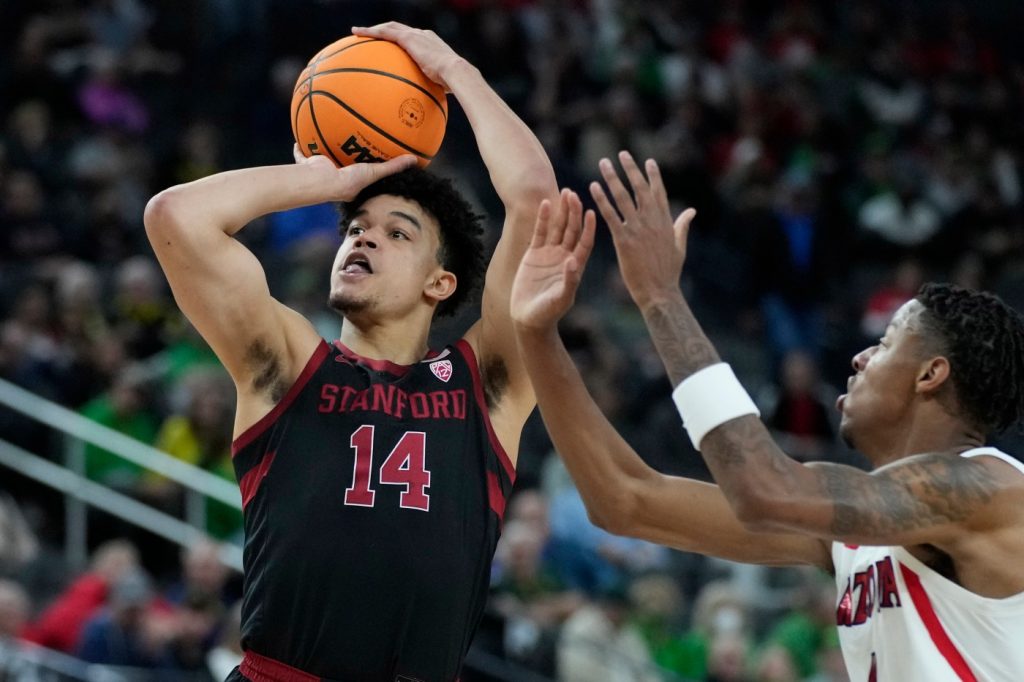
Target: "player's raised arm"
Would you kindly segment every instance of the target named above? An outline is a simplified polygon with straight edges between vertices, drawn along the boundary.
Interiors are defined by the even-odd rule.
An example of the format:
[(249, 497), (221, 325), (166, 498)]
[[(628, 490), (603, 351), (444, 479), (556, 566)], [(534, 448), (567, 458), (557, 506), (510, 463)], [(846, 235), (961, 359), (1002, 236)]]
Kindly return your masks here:
[(312, 351), (319, 337), (305, 320), (271, 298), (261, 263), (233, 235), (253, 219), (269, 213), (326, 201), (347, 199), (378, 178), (415, 164), (413, 157), (404, 156), (382, 164), (357, 164), (339, 170), (325, 157), (314, 157), (296, 164), (232, 170), (164, 190), (152, 198), (146, 208), (144, 220), (150, 242), (167, 277), (178, 305), (220, 358), (238, 386), (240, 394), (251, 390), (275, 392), (275, 384), (290, 384)]
[[(515, 433), (534, 405), (533, 395), (517, 355), (509, 314), (509, 293), (520, 259), (528, 244), (540, 200), (557, 198), (557, 186), (552, 166), (540, 142), (526, 125), (484, 80), (478, 69), (457, 54), (433, 32), (414, 29), (394, 22), (368, 28), (353, 28), (353, 33), (391, 40), (402, 46), (417, 62), (426, 75), (448, 89), (458, 100), (468, 118), (492, 183), (504, 206), (506, 215), (502, 234), (488, 269), (483, 294), (481, 324), (466, 336), (479, 352), (489, 399), (496, 413), (499, 429), (505, 412), (510, 411)], [(486, 372), (497, 359), (505, 368), (489, 377)]]
[(613, 428), (592, 399), (559, 336), (556, 323), (571, 307), (593, 240), (595, 220), (591, 211), (583, 219), (580, 201), (574, 194), (564, 190), (557, 204), (543, 203), (530, 247), (523, 258), (514, 283), (511, 308), (518, 342), (536, 392), (545, 425), (576, 483), (592, 520), (610, 532), (638, 537), (683, 550), (699, 552), (733, 560), (769, 564), (814, 564), (828, 569), (831, 560), (823, 542), (799, 535), (753, 533), (738, 521), (718, 487), (698, 481), (663, 475), (648, 467)]
[[(905, 414), (894, 414), (914, 396), (920, 396), (922, 422), (931, 410), (943, 410), (941, 391), (948, 389), (949, 361), (915, 337), (912, 307), (895, 320), (882, 344), (855, 357), (854, 391), (866, 374), (891, 372), (890, 429), (902, 429), (904, 433), (886, 432), (876, 442), (855, 443), (863, 451), (882, 448), (872, 460), (893, 462), (871, 473), (835, 464), (804, 465), (789, 458), (774, 442), (753, 405), (698, 324), (679, 288), (689, 222), (686, 211), (673, 223), (656, 162), (647, 160), (646, 176), (625, 151), (619, 157), (632, 188), (632, 198), (607, 158), (600, 165), (611, 199), (597, 182), (590, 189), (612, 233), (624, 280), (642, 314), (674, 385), (679, 386), (673, 393), (687, 429), (739, 519), (751, 530), (797, 531), (821, 538), (859, 544), (890, 545), (932, 544), (945, 548), (969, 532), (995, 529), (1021, 518), (1013, 509), (1021, 499), (1021, 477), (1004, 475), (1007, 465), (991, 458), (967, 459), (955, 455), (983, 441), (970, 427), (960, 442), (953, 438), (955, 429), (965, 425), (958, 420), (949, 428), (926, 433)], [(935, 451), (943, 443), (947, 451), (906, 457), (909, 453)]]

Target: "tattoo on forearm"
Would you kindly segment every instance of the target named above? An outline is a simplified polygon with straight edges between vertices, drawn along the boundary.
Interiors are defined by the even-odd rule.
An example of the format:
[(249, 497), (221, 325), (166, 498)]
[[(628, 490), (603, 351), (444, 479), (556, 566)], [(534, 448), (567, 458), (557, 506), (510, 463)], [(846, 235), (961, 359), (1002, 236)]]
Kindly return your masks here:
[(832, 531), (837, 535), (892, 533), (963, 521), (992, 499), (998, 487), (998, 481), (983, 464), (947, 454), (924, 457), (869, 477), (852, 476), (840, 467), (823, 467), (819, 469), (824, 493), (833, 501)]
[[(725, 473), (730, 470), (749, 465), (763, 467), (787, 484), (793, 480), (793, 470), (787, 457), (776, 444), (768, 431), (757, 417), (751, 415), (727, 422), (708, 433), (702, 443), (702, 453), (713, 473)], [(728, 482), (720, 479), (715, 475), (721, 485), (728, 486)]]
[[(742, 444), (731, 438), (722, 438), (719, 446), (715, 447), (709, 447), (705, 445), (704, 450), (708, 453), (705, 457), (710, 467), (716, 464), (723, 469), (731, 469), (742, 466), (746, 461), (746, 456)], [(705, 444), (712, 436), (708, 435), (705, 439)]]
[[(949, 454), (940, 454), (916, 459), (870, 476), (839, 465), (816, 467), (822, 497), (833, 505), (831, 532), (837, 536), (856, 534), (880, 535), (963, 521), (992, 499), (999, 483), (984, 465)], [(720, 425), (705, 436), (700, 449), (718, 484), (729, 494), (731, 490), (742, 494), (745, 487), (751, 485), (769, 486), (777, 492), (793, 491), (809, 482), (800, 476), (806, 470), (795, 465), (776, 444), (764, 424), (757, 417), (747, 416)], [(652, 306), (643, 313), (653, 341), (673, 384), (677, 385), (696, 371), (719, 361), (719, 356), (683, 299), (676, 302)]]
[(655, 346), (665, 366), (673, 385), (677, 385), (684, 379), (703, 367), (719, 362), (718, 354), (684, 301), (678, 304), (667, 306), (653, 306), (645, 312), (645, 320)]
[[(765, 478), (765, 474), (770, 474), (774, 486), (788, 488), (795, 484), (795, 472), (788, 458), (775, 443), (766, 427), (755, 416), (747, 416), (722, 424), (705, 436), (701, 446), (702, 454), (719, 485), (727, 491), (734, 490), (740, 491), (751, 482), (750, 477)], [(645, 321), (672, 382), (675, 386), (698, 370), (720, 361), (718, 353), (703, 331), (684, 299), (652, 306), (645, 310)]]

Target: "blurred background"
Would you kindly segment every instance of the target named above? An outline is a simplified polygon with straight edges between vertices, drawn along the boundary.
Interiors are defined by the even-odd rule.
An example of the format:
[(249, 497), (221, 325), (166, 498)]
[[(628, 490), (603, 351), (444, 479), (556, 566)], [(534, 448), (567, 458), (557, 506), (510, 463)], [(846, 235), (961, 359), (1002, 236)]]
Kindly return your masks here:
[[(849, 373), (851, 356), (883, 333), (889, 316), (928, 279), (995, 291), (1020, 310), (1024, 305), (1024, 221), (1021, 174), (1024, 91), (1023, 4), (1009, 0), (963, 1), (507, 0), (0, 0), (0, 680), (221, 680), (236, 662), (241, 520), (229, 457), (234, 391), (223, 369), (177, 310), (145, 239), (141, 216), (148, 197), (168, 186), (236, 167), (291, 162), (288, 110), (294, 79), (311, 55), (355, 26), (393, 19), (436, 31), (473, 64), (541, 137), (562, 184), (584, 195), (600, 158), (624, 149), (659, 160), (675, 211), (697, 207), (683, 286), (700, 321), (759, 404), (766, 421), (793, 458), (865, 464), (837, 440), (834, 400)], [(494, 563), (491, 598), (462, 680), (837, 682), (846, 679), (836, 642), (832, 581), (814, 571), (741, 566), (608, 535), (589, 524), (583, 504), (535, 416), (522, 441), (518, 479)], [(606, 415), (654, 468), (706, 480), (709, 475), (679, 424), (660, 361), (618, 275), (608, 234), (599, 228), (598, 245), (563, 336)], [(265, 217), (239, 235), (262, 259), (274, 296), (308, 316), (328, 339), (336, 337), (340, 322), (325, 306), (330, 262), (338, 243), (332, 206), (319, 206)], [(464, 116), (454, 101), (443, 150), (430, 169), (456, 179), (487, 218), (492, 244), (503, 218)], [(436, 328), (435, 344), (455, 340), (477, 313), (469, 312)], [(1013, 454), (1024, 452), (1020, 431), (995, 441)]]

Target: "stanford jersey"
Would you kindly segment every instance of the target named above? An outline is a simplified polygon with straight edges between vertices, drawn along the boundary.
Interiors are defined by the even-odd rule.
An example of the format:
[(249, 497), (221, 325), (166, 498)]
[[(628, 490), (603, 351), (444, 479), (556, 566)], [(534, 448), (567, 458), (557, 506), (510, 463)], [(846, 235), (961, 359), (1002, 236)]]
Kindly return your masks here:
[(234, 464), (241, 488), (245, 521), (245, 584), (242, 618), (243, 645), (249, 653), (240, 671), (253, 680), (438, 681), (456, 679), (485, 604), (489, 570), (514, 472), (490, 425), (476, 360), (469, 344), (461, 341), (411, 367), (361, 358), (340, 344), (321, 343), (294, 385), (275, 408), (234, 442)]
[[(837, 618), (840, 639), (851, 682), (1018, 682), (1024, 678), (1024, 592), (1004, 599), (986, 598), (968, 591), (925, 565), (901, 547), (856, 547), (833, 542), (832, 552), (839, 595)], [(961, 454), (966, 457), (991, 456), (1007, 461), (1024, 474), (1024, 464), (993, 448), (978, 448)]]

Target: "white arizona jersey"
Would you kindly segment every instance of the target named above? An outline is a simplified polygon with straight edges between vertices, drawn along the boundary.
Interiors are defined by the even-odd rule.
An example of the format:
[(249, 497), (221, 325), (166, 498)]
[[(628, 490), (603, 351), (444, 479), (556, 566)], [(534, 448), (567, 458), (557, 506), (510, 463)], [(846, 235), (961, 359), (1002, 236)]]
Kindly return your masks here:
[[(868, 547), (832, 543), (832, 553), (838, 590), (837, 621), (840, 641), (851, 682), (1019, 682), (1024, 679), (1024, 592), (1004, 599), (984, 598), (967, 590), (932, 570), (901, 547)], [(1008, 462), (1024, 474), (1024, 464), (993, 448), (978, 448), (962, 453), (965, 457), (992, 456)]]

